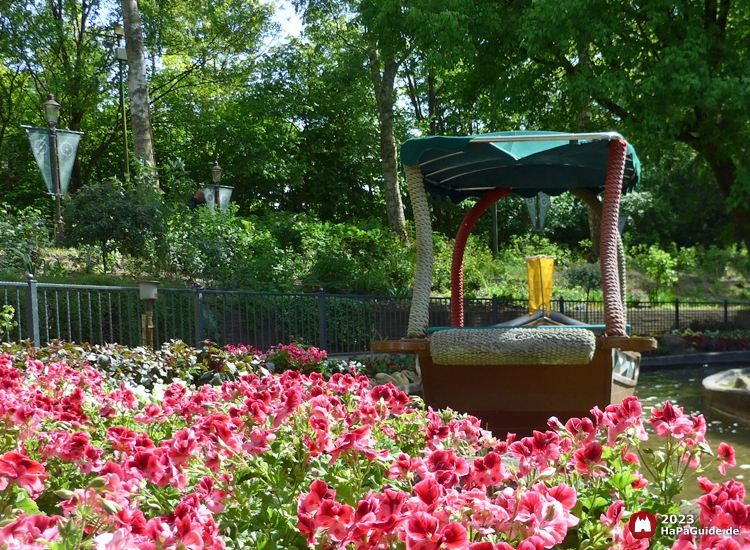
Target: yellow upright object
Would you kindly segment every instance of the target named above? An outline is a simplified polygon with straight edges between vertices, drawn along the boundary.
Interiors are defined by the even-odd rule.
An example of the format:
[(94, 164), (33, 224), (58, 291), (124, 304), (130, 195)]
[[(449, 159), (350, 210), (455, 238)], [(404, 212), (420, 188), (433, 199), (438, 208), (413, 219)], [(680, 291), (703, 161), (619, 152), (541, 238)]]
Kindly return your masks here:
[(550, 256), (540, 255), (526, 258), (526, 262), (529, 291), (529, 315), (531, 315), (544, 306), (546, 315), (551, 311), (551, 300), (554, 269), (554, 258)]

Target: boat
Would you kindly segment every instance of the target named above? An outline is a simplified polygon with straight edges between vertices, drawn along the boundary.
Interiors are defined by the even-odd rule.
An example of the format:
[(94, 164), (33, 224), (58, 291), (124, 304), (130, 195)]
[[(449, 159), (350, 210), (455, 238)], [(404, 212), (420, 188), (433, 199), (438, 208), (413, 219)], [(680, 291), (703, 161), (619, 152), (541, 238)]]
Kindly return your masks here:
[(750, 423), (750, 368), (736, 368), (719, 372), (703, 379), (702, 386), (702, 412), (708, 417), (749, 427)]
[[(421, 374), (425, 404), (434, 408), (449, 408), (478, 417), (496, 436), (507, 430), (521, 435), (545, 429), (551, 415), (562, 419), (587, 416), (593, 407), (603, 408), (633, 393), (637, 380), (639, 352), (657, 348), (655, 339), (630, 337), (625, 317), (624, 280), (624, 253), (618, 230), (620, 195), (636, 187), (640, 177), (640, 163), (632, 146), (618, 133), (501, 132), (467, 137), (441, 136), (411, 139), (402, 144), (401, 153), (416, 226), (417, 264), (407, 335), (403, 340), (373, 342), (373, 352), (415, 353)], [(591, 206), (598, 206), (602, 221), (601, 262), (605, 325), (589, 325), (556, 320), (544, 292), (529, 299), (546, 304), (540, 315), (531, 306), (527, 320), (519, 318), (512, 326), (465, 327), (463, 315), (463, 257), (466, 241), (479, 216), (498, 200), (513, 193), (535, 203), (568, 190)], [(432, 283), (432, 232), (427, 193), (460, 202), (471, 197), (477, 200), (462, 222), (454, 245), (451, 275), (451, 327), (429, 327), (429, 299)], [(596, 196), (604, 191), (602, 204)], [(536, 216), (544, 216), (537, 206)]]

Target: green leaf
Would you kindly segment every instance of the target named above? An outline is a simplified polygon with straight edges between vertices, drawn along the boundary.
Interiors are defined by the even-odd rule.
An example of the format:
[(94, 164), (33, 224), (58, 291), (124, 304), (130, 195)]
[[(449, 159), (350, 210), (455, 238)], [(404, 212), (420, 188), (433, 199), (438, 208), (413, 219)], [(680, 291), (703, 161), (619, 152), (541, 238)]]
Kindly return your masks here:
[(621, 472), (616, 474), (611, 477), (611, 484), (615, 487), (621, 492), (626, 491), (637, 478), (635, 475), (630, 472)]
[(35, 501), (29, 497), (25, 490), (19, 489), (16, 498), (14, 506), (28, 515), (39, 514), (41, 513)]

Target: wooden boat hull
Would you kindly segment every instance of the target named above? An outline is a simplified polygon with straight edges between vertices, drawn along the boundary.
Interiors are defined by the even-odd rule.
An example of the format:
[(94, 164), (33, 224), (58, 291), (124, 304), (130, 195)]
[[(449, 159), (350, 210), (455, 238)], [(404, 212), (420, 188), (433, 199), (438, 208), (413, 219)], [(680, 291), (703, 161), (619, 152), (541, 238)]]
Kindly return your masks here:
[(621, 403), (625, 398), (634, 396), (639, 375), (641, 353), (625, 351), (615, 351), (613, 358), (612, 387), (610, 403)]
[(702, 411), (707, 417), (750, 427), (750, 389), (741, 387), (732, 387), (739, 376), (750, 377), (750, 368), (744, 369), (731, 369), (709, 376), (703, 380), (702, 399)]
[(435, 365), (428, 354), (419, 354), (419, 361), (422, 377), (424, 398), (427, 405), (437, 409), (448, 408), (473, 415), (481, 419), (484, 427), (490, 430), (498, 437), (503, 438), (506, 432), (514, 432), (520, 435), (528, 435), (534, 430), (548, 430), (547, 421), (552, 415), (564, 422), (569, 418), (587, 416), (595, 405), (603, 407), (610, 403), (612, 388), (612, 360), (610, 351), (602, 350), (596, 352), (591, 363), (584, 365)]
[[(429, 339), (373, 342), (373, 350), (377, 352), (400, 353), (415, 353), (422, 378), (423, 395), (426, 404), (434, 409), (448, 408), (478, 417), (486, 428), (502, 439), (508, 431), (521, 436), (529, 435), (535, 430), (547, 430), (550, 416), (555, 416), (563, 423), (572, 417), (590, 416), (591, 409), (596, 406), (603, 410), (607, 405), (633, 395), (637, 382), (639, 353), (623, 352), (604, 346), (598, 346), (591, 363), (581, 365), (441, 365), (433, 363), (429, 350)], [(635, 362), (624, 369), (622, 359), (616, 360), (619, 354), (628, 356)], [(613, 372), (613, 366), (618, 366), (620, 372)]]

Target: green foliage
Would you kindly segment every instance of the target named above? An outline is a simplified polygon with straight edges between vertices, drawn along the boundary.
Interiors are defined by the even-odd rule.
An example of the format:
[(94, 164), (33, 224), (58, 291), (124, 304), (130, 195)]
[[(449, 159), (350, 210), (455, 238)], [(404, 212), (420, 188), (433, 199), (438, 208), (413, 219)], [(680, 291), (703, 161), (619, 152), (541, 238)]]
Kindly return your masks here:
[(706, 250), (700, 252), (700, 263), (702, 268), (705, 272), (718, 279), (722, 277), (730, 264), (731, 258), (735, 255), (733, 250), (728, 248), (720, 248), (713, 245)]
[(147, 241), (156, 231), (161, 220), (161, 203), (150, 186), (139, 186), (123, 185), (116, 180), (100, 184), (85, 186), (67, 202), (64, 215), (67, 226), (65, 237), (70, 244), (98, 245), (102, 254), (103, 270), (107, 272), (107, 258), (109, 253), (115, 251), (139, 257), (147, 254)]
[(9, 205), (2, 203), (0, 207), (0, 269), (14, 269), (28, 273), (36, 273), (38, 268), (42, 265), (43, 249), (50, 245), (50, 235), (49, 226), (39, 210), (31, 207), (18, 210), (13, 209)]
[(649, 294), (651, 301), (664, 301), (674, 297), (664, 293), (664, 290), (668, 290), (671, 285), (678, 280), (675, 269), (678, 262), (669, 252), (662, 250), (655, 245), (653, 245), (647, 248), (643, 247), (633, 248), (631, 252), (637, 264), (641, 266), (649, 277), (656, 283), (656, 287)]
[(598, 265), (585, 263), (581, 265), (569, 267), (565, 272), (565, 276), (571, 285), (579, 287), (584, 290), (588, 302), (592, 291), (597, 291), (601, 289), (601, 272)]
[(16, 328), (17, 324), (14, 319), (15, 314), (15, 310), (12, 306), (8, 305), (4, 305), (0, 310), (0, 336), (10, 332)]

